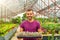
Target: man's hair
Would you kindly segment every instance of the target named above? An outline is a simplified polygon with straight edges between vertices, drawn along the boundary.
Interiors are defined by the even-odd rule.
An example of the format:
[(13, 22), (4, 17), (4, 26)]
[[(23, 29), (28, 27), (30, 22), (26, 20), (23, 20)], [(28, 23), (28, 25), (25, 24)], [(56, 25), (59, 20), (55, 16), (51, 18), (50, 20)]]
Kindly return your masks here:
[[(29, 11), (27, 12), (32, 11), (34, 10), (31, 9), (27, 9), (26, 12)], [(33, 13), (34, 15), (34, 12)]]
[(34, 11), (32, 9), (28, 9), (25, 11)]

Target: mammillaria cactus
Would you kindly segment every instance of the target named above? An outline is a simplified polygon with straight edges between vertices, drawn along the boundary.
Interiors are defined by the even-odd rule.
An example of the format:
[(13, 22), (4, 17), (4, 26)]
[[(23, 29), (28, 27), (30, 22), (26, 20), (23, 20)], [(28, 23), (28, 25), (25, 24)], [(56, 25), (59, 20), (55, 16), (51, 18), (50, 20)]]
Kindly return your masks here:
[(20, 31), (19, 36), (27, 36), (28, 38), (28, 36), (32, 37), (41, 36), (41, 33), (35, 32), (21, 32)]

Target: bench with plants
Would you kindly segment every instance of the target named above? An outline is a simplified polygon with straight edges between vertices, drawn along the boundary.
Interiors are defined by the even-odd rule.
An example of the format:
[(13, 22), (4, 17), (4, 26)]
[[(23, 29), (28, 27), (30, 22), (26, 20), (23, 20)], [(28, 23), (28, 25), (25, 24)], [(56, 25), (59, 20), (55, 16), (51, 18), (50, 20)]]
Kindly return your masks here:
[(51, 34), (52, 32), (52, 30), (54, 30), (56, 35), (56, 33), (59, 34), (60, 34), (60, 23), (43, 23), (42, 25), (42, 29), (43, 28), (47, 30), (44, 32)]
[[(60, 38), (60, 23), (58, 23), (48, 22), (50, 23), (46, 22), (41, 24), (43, 29), (45, 29), (44, 33), (43, 34), (44, 38), (42, 39), (46, 40), (58, 40), (59, 39), (60, 40), (59, 36)], [(45, 35), (45, 36), (44, 37), (44, 35)], [(57, 36), (54, 36), (55, 35)], [(56, 39), (56, 38), (57, 38), (58, 39)]]
[[(6, 35), (9, 34), (10, 31), (12, 31), (14, 28), (17, 27), (17, 24), (12, 24), (12, 23), (7, 24), (7, 23), (5, 24), (4, 22), (3, 24), (0, 24), (0, 40), (2, 40)], [(3, 37), (3, 38), (2, 37)], [(2, 39), (1, 38), (2, 38)]]

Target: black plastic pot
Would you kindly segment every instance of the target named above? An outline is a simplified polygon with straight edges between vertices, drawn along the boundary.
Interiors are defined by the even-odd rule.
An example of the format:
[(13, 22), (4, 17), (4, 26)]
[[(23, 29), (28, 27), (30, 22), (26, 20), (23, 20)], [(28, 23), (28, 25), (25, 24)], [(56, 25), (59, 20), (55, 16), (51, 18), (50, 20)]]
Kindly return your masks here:
[[(43, 36), (43, 40), (48, 40), (48, 37), (51, 37), (49, 39), (51, 40), (52, 38), (52, 36)], [(54, 40), (56, 40), (56, 38), (60, 40), (60, 36), (54, 36)]]

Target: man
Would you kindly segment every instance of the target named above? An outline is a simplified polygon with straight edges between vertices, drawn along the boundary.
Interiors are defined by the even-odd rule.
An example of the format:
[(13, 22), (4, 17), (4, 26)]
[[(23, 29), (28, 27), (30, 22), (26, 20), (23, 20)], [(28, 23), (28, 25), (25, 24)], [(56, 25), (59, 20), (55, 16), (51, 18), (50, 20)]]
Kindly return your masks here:
[[(26, 14), (27, 20), (23, 21), (20, 26), (20, 32), (24, 32), (22, 31), (28, 32), (26, 31), (31, 32), (40, 32), (40, 23), (37, 21), (33, 19), (34, 13), (32, 9), (28, 9), (26, 12)], [(37, 38), (23, 38), (23, 40), (37, 40)]]

